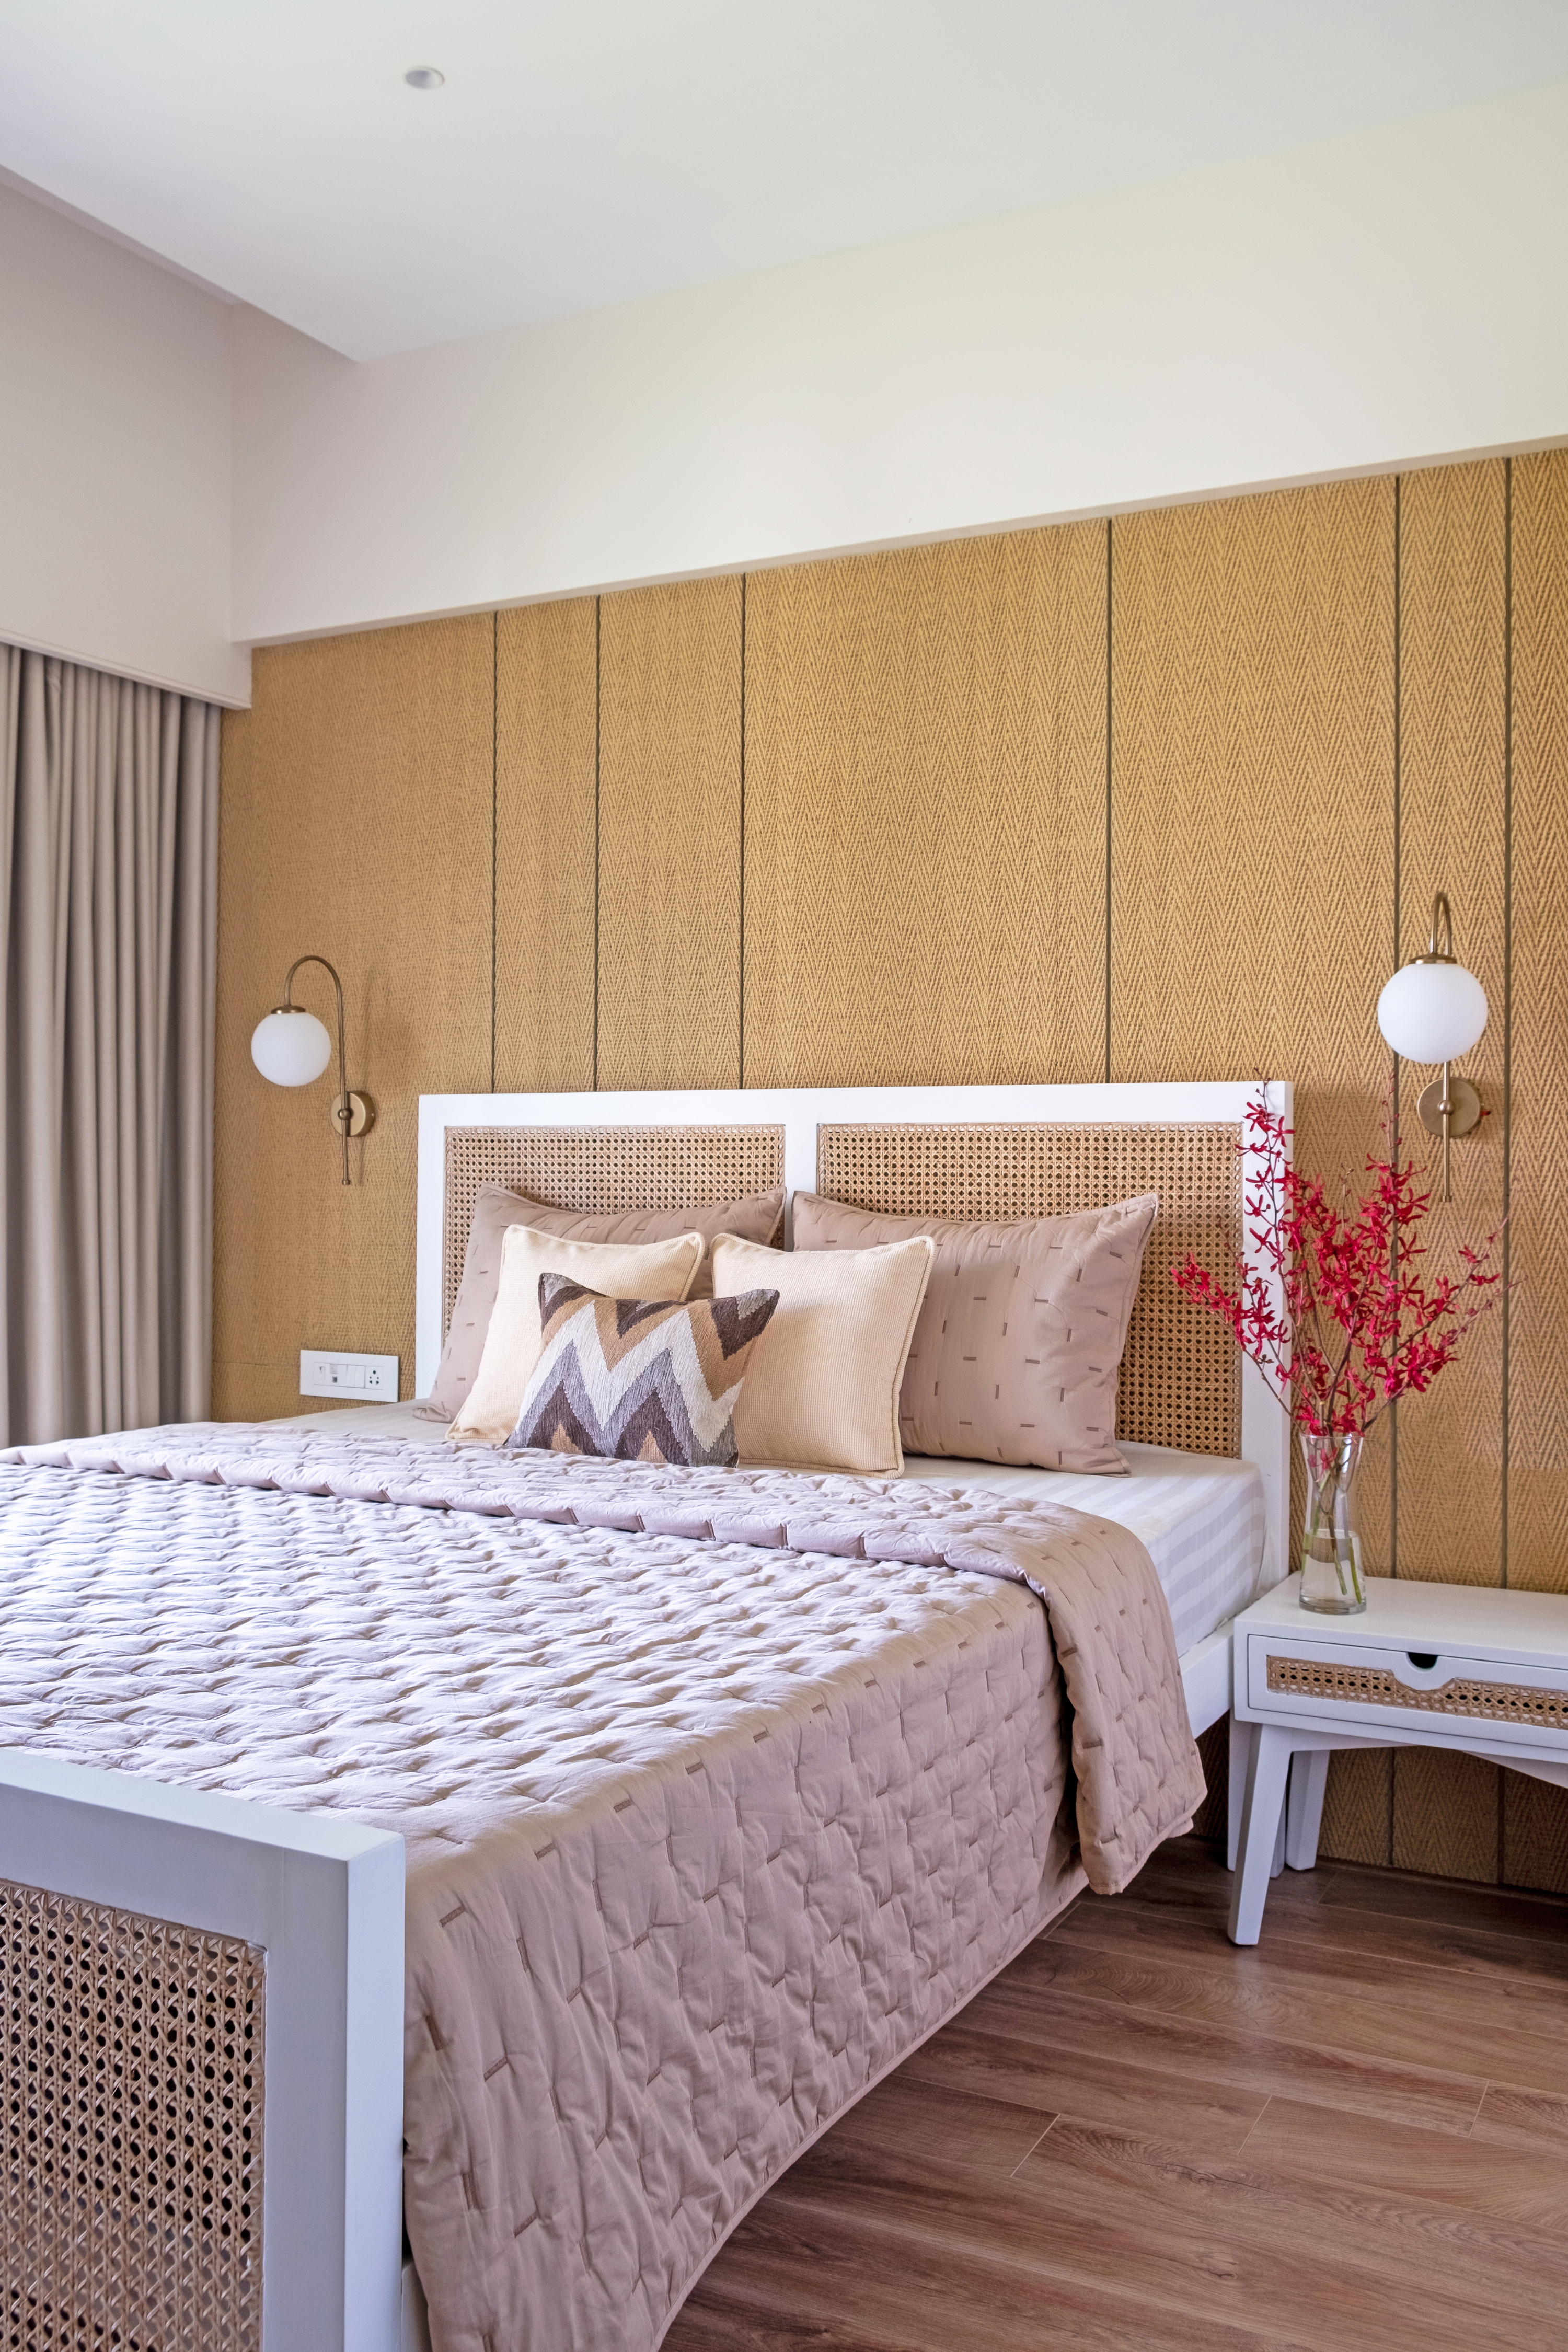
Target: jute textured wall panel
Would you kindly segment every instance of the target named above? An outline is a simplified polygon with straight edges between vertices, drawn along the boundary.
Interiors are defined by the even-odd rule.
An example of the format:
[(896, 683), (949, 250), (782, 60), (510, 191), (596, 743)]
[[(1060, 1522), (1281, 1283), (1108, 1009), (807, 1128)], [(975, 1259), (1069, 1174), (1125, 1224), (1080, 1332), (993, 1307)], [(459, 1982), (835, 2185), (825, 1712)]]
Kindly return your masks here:
[[(299, 1349), (313, 1345), (399, 1353), (412, 1371), (417, 1094), (489, 1085), (490, 1023), (492, 623), (488, 615), (258, 651), (250, 711), (226, 715), (220, 837), (220, 933), (216, 1063), (215, 1412), (228, 1417), (264, 1417), (299, 1410)], [(345, 987), (350, 1082), (375, 1098), (376, 1128), (352, 1149), (353, 1184), (345, 1190), (330, 1112), (331, 1080), (291, 1090), (269, 1086), (250, 1065), (248, 1037), (259, 1015), (279, 1002), (289, 963), (310, 950), (336, 964)], [(330, 982), (309, 967), (297, 982), (298, 998), (331, 1023)]]
[[(1283, 1071), (1297, 1081), (1297, 1158), (1329, 1175), (1358, 1171), (1373, 1143), (1391, 1062), (1378, 1037), (1373, 1010), (1393, 951), (1394, 806), (1393, 631), (1394, 487), (1385, 479), (1173, 509), (1120, 520), (1112, 531), (1111, 1076), (1168, 1080)], [(1387, 1567), (1392, 1544), (1386, 1447), (1381, 1444), (1363, 1469), (1364, 1528), (1374, 1566)], [(1387, 1804), (1370, 1788), (1357, 1850), (1387, 1849)], [(1350, 1787), (1369, 1777), (1337, 1759), (1336, 1779)]]
[[(1430, 1253), (1424, 1272), (1461, 1271), (1456, 1251), (1501, 1223), (1505, 1212), (1504, 1122), (1506, 908), (1506, 468), (1501, 462), (1414, 473), (1401, 483), (1401, 769), (1400, 960), (1426, 950), (1434, 892), (1444, 888), (1453, 901), (1459, 958), (1480, 977), (1494, 1012), (1486, 1034), (1462, 1065), (1491, 1113), (1452, 1153), (1454, 1201), (1440, 1202), (1440, 1147), (1416, 1118), (1415, 1098), (1436, 1071), (1400, 1065), (1400, 1136), (1404, 1154), (1425, 1165), (1435, 1202), (1423, 1234)], [(1401, 1576), (1490, 1584), (1501, 1580), (1502, 1318), (1497, 1311), (1468, 1340), (1462, 1357), (1426, 1394), (1400, 1411), (1397, 1566)]]
[[(1568, 1223), (1563, 1210), (1563, 1172), (1568, 1165), (1568, 450), (1516, 459), (1513, 467), (1514, 633), (1511, 1270), (1519, 1285), (1510, 1302), (1508, 1560), (1510, 1584), (1568, 1591)], [(1505, 1780), (1503, 1875), (1515, 1883), (1568, 1891), (1568, 1801), (1561, 1791), (1510, 1775)]]
[[(1495, 1013), (1484, 1037), (1463, 1065), (1492, 1114), (1453, 1152), (1453, 1202), (1440, 1202), (1440, 1149), (1416, 1118), (1416, 1096), (1436, 1073), (1400, 1064), (1399, 1130), (1403, 1153), (1424, 1164), (1435, 1201), (1424, 1233), (1430, 1254), (1424, 1272), (1461, 1271), (1457, 1249), (1502, 1223), (1506, 1196), (1504, 1095), (1507, 844), (1506, 670), (1507, 467), (1500, 462), (1416, 472), (1402, 480), (1400, 500), (1401, 861), (1400, 959), (1426, 949), (1434, 892), (1444, 888), (1453, 900), (1460, 959), (1481, 978)], [(1405, 1578), (1499, 1583), (1503, 1572), (1502, 1398), (1504, 1318), (1500, 1301), (1432, 1391), (1399, 1409), (1396, 1496), (1397, 1571)], [(1499, 1769), (1482, 1760), (1415, 1748), (1394, 1757), (1392, 1858), (1397, 1866), (1493, 1881), (1498, 1877)]]
[(1103, 1076), (1105, 732), (1105, 526), (1086, 524), (761, 573), (748, 588), (745, 1078), (758, 1085), (1066, 1081)]
[(1512, 1207), (1510, 1255), (1519, 1286), (1512, 1302), (1510, 1375), (1510, 1582), (1542, 1589), (1568, 1590), (1568, 1224), (1563, 1207), (1563, 1175), (1568, 1167), (1568, 452), (1556, 451), (1517, 460), (1514, 466), (1514, 864), (1512, 1021)]
[(600, 852), (598, 1085), (605, 1089), (731, 1087), (739, 1083), (741, 956), (742, 581), (731, 578), (659, 587), (601, 600)]
[(495, 616), (495, 1086), (498, 1090), (548, 1091), (588, 1089), (594, 1083), (597, 604), (591, 597), (519, 608)]

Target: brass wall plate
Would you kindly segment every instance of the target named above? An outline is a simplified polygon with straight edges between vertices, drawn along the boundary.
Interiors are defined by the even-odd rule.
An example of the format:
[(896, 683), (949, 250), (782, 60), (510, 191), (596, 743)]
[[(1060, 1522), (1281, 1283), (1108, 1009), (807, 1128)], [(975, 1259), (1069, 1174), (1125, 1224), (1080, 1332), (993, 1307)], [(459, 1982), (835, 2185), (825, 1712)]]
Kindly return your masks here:
[[(1479, 1093), (1473, 1085), (1463, 1077), (1450, 1076), (1448, 1090), (1451, 1107), (1450, 1133), (1453, 1137), (1463, 1136), (1475, 1129), (1480, 1120), (1482, 1108)], [(1423, 1124), (1433, 1135), (1440, 1137), (1443, 1130), (1441, 1109), (1444, 1088), (1439, 1078), (1427, 1086), (1418, 1097), (1416, 1108)]]
[(346, 1132), (350, 1138), (357, 1138), (367, 1132), (374, 1123), (375, 1112), (373, 1099), (352, 1089), (346, 1096), (341, 1095), (335, 1098), (330, 1114), (335, 1129), (341, 1134)]

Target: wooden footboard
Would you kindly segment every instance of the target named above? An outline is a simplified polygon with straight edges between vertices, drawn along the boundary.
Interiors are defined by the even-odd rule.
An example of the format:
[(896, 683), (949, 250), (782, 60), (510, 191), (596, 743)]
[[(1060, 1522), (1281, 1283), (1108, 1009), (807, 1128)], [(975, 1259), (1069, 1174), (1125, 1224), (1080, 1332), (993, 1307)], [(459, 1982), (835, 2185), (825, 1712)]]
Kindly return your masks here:
[(402, 2336), (401, 2227), (404, 1866), (402, 1839), (320, 1814), (298, 1813), (0, 1750), (0, 1999), (5, 2159), (0, 2174), (0, 2308), (6, 2343), (31, 2352), (396, 2352)]

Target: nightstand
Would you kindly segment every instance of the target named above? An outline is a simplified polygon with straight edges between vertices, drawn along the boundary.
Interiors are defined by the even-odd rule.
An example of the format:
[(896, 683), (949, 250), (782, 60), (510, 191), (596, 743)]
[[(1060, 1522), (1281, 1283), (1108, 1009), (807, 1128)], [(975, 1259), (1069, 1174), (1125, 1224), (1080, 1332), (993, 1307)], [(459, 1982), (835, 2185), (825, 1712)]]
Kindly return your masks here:
[(1271, 1870), (1313, 1866), (1330, 1754), (1336, 1749), (1424, 1745), (1479, 1755), (1568, 1787), (1568, 1596), (1379, 1579), (1367, 1580), (1367, 1611), (1355, 1617), (1321, 1616), (1300, 1608), (1300, 1576), (1292, 1576), (1237, 1618), (1234, 1624), (1232, 1772), (1243, 1768), (1229, 1934), (1237, 1944), (1257, 1943)]

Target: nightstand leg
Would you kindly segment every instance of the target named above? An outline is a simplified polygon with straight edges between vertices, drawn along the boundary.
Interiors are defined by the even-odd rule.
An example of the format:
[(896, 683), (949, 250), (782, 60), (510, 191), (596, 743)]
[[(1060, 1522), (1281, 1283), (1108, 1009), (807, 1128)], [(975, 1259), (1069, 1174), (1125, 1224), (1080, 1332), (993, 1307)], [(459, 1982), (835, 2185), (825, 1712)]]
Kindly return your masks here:
[(1239, 1945), (1257, 1944), (1279, 1835), (1291, 1750), (1289, 1733), (1266, 1725), (1258, 1727), (1247, 1777), (1237, 1870), (1234, 1881), (1229, 1927), (1230, 1939)]
[(1247, 1779), (1258, 1729), (1257, 1725), (1238, 1720), (1234, 1714), (1230, 1717), (1228, 1768), (1228, 1815), (1226, 1868), (1233, 1871), (1237, 1866)]
[(1288, 1801), (1285, 1860), (1292, 1870), (1304, 1871), (1315, 1867), (1330, 1756), (1326, 1750), (1298, 1751), (1292, 1759)]

